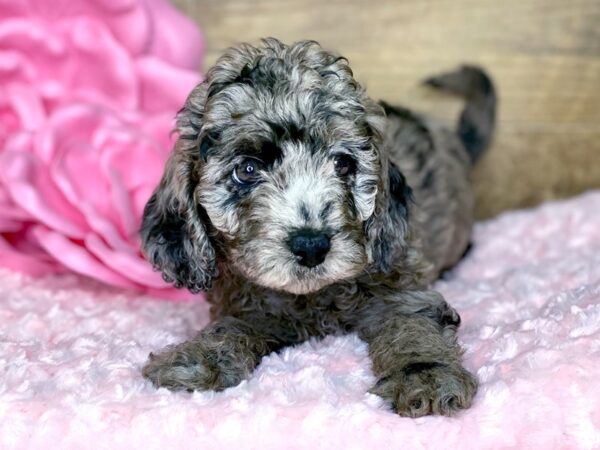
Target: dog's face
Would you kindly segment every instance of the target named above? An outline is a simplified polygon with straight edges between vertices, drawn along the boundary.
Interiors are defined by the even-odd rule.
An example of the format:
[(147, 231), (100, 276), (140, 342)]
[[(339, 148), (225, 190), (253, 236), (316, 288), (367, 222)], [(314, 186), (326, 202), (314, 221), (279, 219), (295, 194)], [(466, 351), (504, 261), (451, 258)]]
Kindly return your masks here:
[[(384, 221), (375, 220), (376, 211), (390, 212), (386, 192), (393, 188), (388, 177), (388, 163), (380, 148), (384, 118), (381, 109), (367, 97), (353, 78), (346, 61), (322, 50), (317, 44), (305, 42), (288, 47), (274, 40), (267, 40), (261, 48), (243, 46), (224, 55), (209, 73), (206, 81), (192, 92), (178, 120), (180, 139), (162, 182), (146, 209), (142, 234), (147, 255), (171, 279), (194, 290), (205, 288), (216, 272), (217, 259), (221, 258), (232, 269), (259, 285), (296, 294), (309, 293), (340, 280), (357, 276), (382, 255)], [(170, 215), (182, 218), (175, 225), (164, 220)], [(164, 231), (178, 226), (187, 234)], [(181, 247), (176, 251), (166, 249), (173, 243)]]
[(197, 190), (199, 203), (204, 207), (212, 224), (221, 234), (229, 262), (248, 278), (264, 286), (296, 293), (306, 293), (343, 278), (357, 275), (367, 264), (366, 244), (363, 223), (373, 214), (380, 163), (373, 145), (373, 134), (362, 105), (344, 91), (332, 92), (330, 84), (343, 84), (336, 73), (322, 75), (307, 66), (281, 64), (267, 68), (259, 62), (252, 69), (251, 77), (225, 86), (210, 98), (203, 117), (205, 130), (211, 130), (210, 143), (205, 143), (205, 161)]

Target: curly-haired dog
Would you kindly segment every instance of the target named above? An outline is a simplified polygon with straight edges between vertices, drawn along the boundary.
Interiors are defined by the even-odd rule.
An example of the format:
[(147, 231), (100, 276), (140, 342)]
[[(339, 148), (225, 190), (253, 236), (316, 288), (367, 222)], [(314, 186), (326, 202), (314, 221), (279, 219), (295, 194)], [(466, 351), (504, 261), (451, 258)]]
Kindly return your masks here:
[(472, 222), (472, 195), (469, 179), (472, 164), (487, 146), (494, 122), (495, 96), (491, 81), (478, 69), (470, 67), (429, 80), (428, 84), (466, 96), (467, 105), (461, 117), (457, 135), (407, 110), (373, 102), (354, 78), (346, 59), (322, 49), (316, 42), (306, 41), (287, 46), (275, 39), (265, 39), (260, 46), (245, 45), (228, 50), (209, 71), (206, 80), (194, 89), (178, 117), (179, 138), (161, 182), (145, 208), (142, 230), (143, 246), (148, 258), (170, 283), (195, 291), (206, 290), (214, 321), (193, 339), (151, 356), (142, 373), (156, 385), (174, 389), (226, 389), (249, 377), (264, 355), (315, 336), (355, 332), (367, 342), (378, 382), (371, 390), (389, 401), (399, 414), (415, 417), (431, 413), (448, 414), (471, 405), (478, 381), (461, 365), (461, 350), (455, 338), (460, 316), (428, 285), (442, 270), (455, 264), (467, 248)]

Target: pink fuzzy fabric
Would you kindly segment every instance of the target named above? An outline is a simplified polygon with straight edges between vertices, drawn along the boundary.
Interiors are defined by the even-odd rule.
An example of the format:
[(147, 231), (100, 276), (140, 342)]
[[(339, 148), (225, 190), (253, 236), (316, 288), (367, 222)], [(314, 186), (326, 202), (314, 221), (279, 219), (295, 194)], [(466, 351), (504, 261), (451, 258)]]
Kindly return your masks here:
[(0, 272), (0, 448), (148, 449), (211, 448), (326, 448), (363, 449), (417, 448), (505, 449), (600, 448), (600, 190), (564, 202), (548, 204), (533, 210), (512, 212), (476, 226), (473, 251), (447, 279), (436, 284), (463, 316), (460, 338), (466, 348), (465, 364), (478, 375), (482, 385), (472, 408), (455, 418), (429, 417), (415, 420), (397, 417), (377, 397), (366, 393), (374, 381), (365, 344), (353, 335), (308, 342), (265, 358), (251, 379), (222, 393), (207, 392), (190, 394), (156, 390), (140, 377), (140, 369), (150, 351), (192, 336), (207, 320), (206, 304), (160, 302), (117, 291), (71, 276), (33, 281), (15, 273)]

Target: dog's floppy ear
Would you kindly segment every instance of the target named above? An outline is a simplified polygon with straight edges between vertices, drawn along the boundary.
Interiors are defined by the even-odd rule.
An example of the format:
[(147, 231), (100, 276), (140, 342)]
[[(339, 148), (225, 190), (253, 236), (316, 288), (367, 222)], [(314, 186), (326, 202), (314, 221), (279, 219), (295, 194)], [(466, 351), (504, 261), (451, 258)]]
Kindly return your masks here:
[(390, 161), (387, 165), (387, 175), (382, 177), (374, 214), (365, 224), (367, 237), (370, 253), (371, 264), (377, 271), (388, 272), (392, 269), (395, 259), (403, 249), (406, 243), (405, 239), (408, 227), (409, 204), (412, 198), (411, 190), (407, 183), (405, 178), (396, 165)]
[(193, 103), (198, 92), (192, 92), (185, 107), (178, 116), (179, 137), (173, 153), (168, 161), (161, 181), (145, 207), (142, 223), (141, 234), (143, 252), (156, 269), (161, 271), (165, 280), (173, 283), (176, 288), (184, 287), (195, 293), (210, 288), (212, 280), (217, 274), (216, 253), (208, 232), (211, 227), (204, 211), (194, 198), (194, 192), (198, 183), (200, 158), (200, 146), (197, 139), (201, 114), (193, 111)]

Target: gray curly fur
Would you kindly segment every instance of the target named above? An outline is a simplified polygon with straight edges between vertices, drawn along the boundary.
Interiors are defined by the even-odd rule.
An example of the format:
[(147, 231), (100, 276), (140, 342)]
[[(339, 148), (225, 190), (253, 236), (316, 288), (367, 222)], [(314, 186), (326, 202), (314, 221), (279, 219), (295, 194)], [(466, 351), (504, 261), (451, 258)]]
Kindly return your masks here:
[[(464, 84), (469, 114), (462, 117), (459, 129), (473, 128), (471, 133), (454, 133), (408, 110), (374, 102), (354, 79), (347, 60), (323, 49), (315, 42), (305, 41), (288, 46), (271, 37), (258, 46), (244, 45), (228, 50), (208, 73), (206, 80), (194, 89), (178, 117), (178, 140), (162, 180), (145, 209), (142, 231), (143, 248), (150, 262), (178, 287), (206, 291), (214, 321), (193, 339), (151, 356), (142, 373), (156, 385), (174, 389), (226, 389), (249, 377), (264, 355), (312, 337), (355, 332), (367, 342), (378, 381), (371, 391), (388, 400), (398, 414), (415, 417), (431, 413), (449, 415), (470, 405), (478, 385), (476, 379), (461, 366), (461, 349), (455, 338), (460, 317), (429, 284), (445, 269), (455, 264), (467, 248), (472, 222), (473, 199), (469, 179), (474, 150), (478, 157), (493, 128), (494, 91), (490, 81), (480, 69), (465, 66), (458, 72), (429, 80), (429, 84), (457, 93), (456, 82)], [(313, 268), (300, 265), (288, 246), (289, 235), (300, 229), (326, 230), (331, 239), (331, 249), (322, 263)], [(258, 183), (241, 187), (231, 174), (247, 156), (262, 161)], [(335, 175), (333, 158), (343, 153), (354, 160), (354, 172), (346, 177)]]

